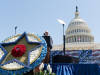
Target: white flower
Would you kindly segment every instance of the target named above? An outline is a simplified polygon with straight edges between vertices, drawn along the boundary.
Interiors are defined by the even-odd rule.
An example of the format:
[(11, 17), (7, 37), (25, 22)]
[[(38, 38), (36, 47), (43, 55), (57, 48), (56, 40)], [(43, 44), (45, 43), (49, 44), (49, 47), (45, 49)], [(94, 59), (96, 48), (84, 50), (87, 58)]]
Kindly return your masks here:
[(42, 68), (41, 64), (39, 67), (39, 70), (43, 69)]
[(48, 64), (47, 69), (49, 72), (50, 69), (50, 65)]
[(50, 73), (52, 73), (52, 68), (50, 68)]
[(42, 62), (41, 67), (42, 65), (42, 70), (44, 68), (44, 64)]
[(40, 64), (39, 68), (41, 74), (41, 72), (42, 66)]
[(39, 70), (43, 69), (44, 68), (44, 64), (42, 62), (40, 66), (39, 65)]
[(46, 70), (44, 71), (44, 75), (47, 75)]

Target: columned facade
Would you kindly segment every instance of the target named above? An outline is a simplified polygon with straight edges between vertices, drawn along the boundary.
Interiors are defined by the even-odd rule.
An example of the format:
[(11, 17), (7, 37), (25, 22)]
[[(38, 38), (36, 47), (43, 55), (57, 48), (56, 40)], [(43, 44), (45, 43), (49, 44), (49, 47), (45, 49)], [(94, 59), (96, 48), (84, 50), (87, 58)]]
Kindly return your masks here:
[[(66, 43), (70, 43), (81, 42), (93, 42), (93, 38), (92, 38), (89, 36), (71, 36), (66, 38)], [(79, 39), (80, 37), (80, 41)]]

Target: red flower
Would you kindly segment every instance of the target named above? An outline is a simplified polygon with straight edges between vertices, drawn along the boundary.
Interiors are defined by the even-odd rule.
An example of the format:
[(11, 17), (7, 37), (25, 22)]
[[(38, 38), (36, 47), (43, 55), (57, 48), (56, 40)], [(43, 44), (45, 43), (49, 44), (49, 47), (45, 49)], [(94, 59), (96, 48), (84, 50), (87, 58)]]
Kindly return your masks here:
[(15, 57), (20, 57), (25, 53), (26, 49), (25, 45), (20, 44), (15, 46), (14, 47), (11, 52), (11, 54)]

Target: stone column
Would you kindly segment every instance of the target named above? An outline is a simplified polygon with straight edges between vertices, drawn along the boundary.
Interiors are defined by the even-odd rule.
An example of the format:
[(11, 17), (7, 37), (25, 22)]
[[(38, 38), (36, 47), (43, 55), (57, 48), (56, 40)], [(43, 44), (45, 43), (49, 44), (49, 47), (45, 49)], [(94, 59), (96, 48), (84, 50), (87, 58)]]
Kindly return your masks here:
[(92, 41), (93, 43), (93, 39), (92, 37)]
[(70, 42), (70, 36), (69, 38), (69, 44)]
[(65, 40), (65, 43), (67, 43), (67, 37)]
[(68, 38), (68, 44), (69, 42), (69, 36)]
[[(80, 39), (80, 36), (79, 37)], [(80, 43), (80, 40), (79, 41)]]
[(74, 35), (73, 37), (73, 43), (74, 41)]
[(92, 41), (92, 36), (91, 38), (91, 43)]
[(69, 38), (69, 44), (70, 42), (70, 36)]
[(92, 43), (94, 39), (95, 38), (93, 38)]
[(88, 43), (89, 41), (89, 35), (88, 37)]
[(69, 44), (70, 42), (70, 36), (69, 38)]
[(77, 35), (76, 37), (76, 43), (77, 41)]
[(85, 35), (84, 37), (84, 43), (85, 41)]
[(87, 43), (88, 41), (88, 35), (87, 37)]
[(65, 37), (65, 43), (67, 43), (67, 39)]
[(91, 38), (91, 43), (92, 41), (92, 36)]
[(71, 44), (72, 42), (72, 36), (71, 38)]
[(82, 43), (83, 41), (83, 35), (82, 37)]
[(89, 43), (90, 41), (90, 35), (89, 37)]
[(90, 43), (91, 41), (91, 36), (90, 38)]
[(85, 42), (87, 42), (87, 35), (85, 38)]
[(73, 43), (74, 41), (74, 35), (73, 37)]

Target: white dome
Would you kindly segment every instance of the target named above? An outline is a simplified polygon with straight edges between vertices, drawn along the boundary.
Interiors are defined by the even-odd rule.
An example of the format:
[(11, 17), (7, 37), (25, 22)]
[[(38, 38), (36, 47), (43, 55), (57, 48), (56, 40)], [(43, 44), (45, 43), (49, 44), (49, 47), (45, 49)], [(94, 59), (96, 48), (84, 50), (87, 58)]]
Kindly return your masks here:
[(66, 33), (65, 40), (66, 43), (89, 43), (94, 42), (94, 37), (91, 33), (91, 30), (88, 26), (86, 22), (79, 17), (79, 12), (76, 11), (75, 14), (75, 18), (69, 23), (68, 27), (65, 32)]
[(80, 25), (88, 26), (86, 22), (79, 17), (79, 12), (75, 12), (75, 18), (69, 23), (68, 27), (70, 27)]

